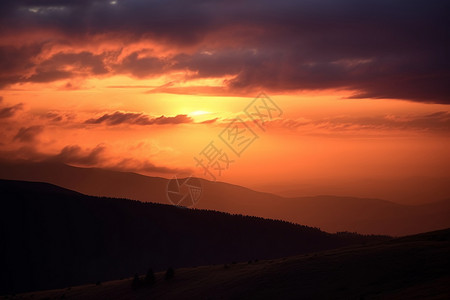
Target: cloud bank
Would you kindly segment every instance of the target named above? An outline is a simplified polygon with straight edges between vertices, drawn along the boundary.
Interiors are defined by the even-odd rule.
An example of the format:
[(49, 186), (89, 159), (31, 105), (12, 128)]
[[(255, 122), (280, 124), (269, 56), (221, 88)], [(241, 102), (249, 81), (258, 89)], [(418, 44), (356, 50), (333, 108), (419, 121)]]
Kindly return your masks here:
[[(0, 88), (23, 82), (50, 82), (75, 78), (100, 77), (122, 74), (139, 78), (148, 78), (176, 72), (185, 72), (185, 81), (197, 78), (223, 78), (224, 91), (230, 93), (243, 93), (262, 88), (271, 92), (283, 92), (296, 90), (345, 89), (354, 91), (352, 98), (390, 98), (450, 104), (450, 73), (448, 32), (450, 23), (447, 13), (450, 8), (449, 2), (441, 0), (421, 1), (357, 0), (277, 1), (184, 1), (180, 0), (154, 1), (135, 0), (123, 1), (6, 0), (0, 3), (0, 25), (3, 37), (0, 42)], [(135, 49), (127, 46), (140, 42), (149, 46)], [(89, 43), (102, 44), (94, 51)], [(170, 51), (157, 52), (158, 46)], [(71, 46), (66, 49), (60, 45)]]

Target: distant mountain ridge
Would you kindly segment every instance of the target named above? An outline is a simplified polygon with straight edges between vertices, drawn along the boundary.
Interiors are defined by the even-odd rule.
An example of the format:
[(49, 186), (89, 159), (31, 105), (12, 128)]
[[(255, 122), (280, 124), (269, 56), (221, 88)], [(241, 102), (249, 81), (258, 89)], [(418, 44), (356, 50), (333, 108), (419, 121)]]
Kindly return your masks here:
[[(203, 194), (196, 207), (202, 209), (207, 209), (274, 219), (279, 219), (320, 228), (328, 232), (347, 231), (354, 231), (365, 234), (384, 234), (398, 236), (436, 230), (450, 227), (450, 199), (424, 205), (410, 206), (377, 199), (329, 196), (302, 197), (288, 198), (266, 193), (259, 192), (239, 186), (225, 183), (202, 180)], [(168, 204), (166, 191), (168, 180), (160, 177), (150, 177), (133, 173), (112, 171), (93, 168), (79, 168), (57, 163), (44, 162), (40, 163), (12, 163), (2, 162), (0, 166), (0, 178), (6, 179), (49, 182), (87, 195), (125, 198), (149, 202)]]
[(388, 239), (382, 236), (363, 236), (349, 233), (329, 234), (318, 229), (286, 222), (196, 209), (185, 209), (173, 206), (113, 198), (103, 198), (88, 196), (46, 183), (0, 180), (0, 189), (2, 196), (0, 203), (0, 239), (2, 243), (0, 250), (0, 293), (21, 292), (55, 288), (133, 276), (134, 273), (144, 273), (150, 267), (156, 270), (162, 270), (170, 266), (176, 267), (231, 263), (235, 261), (242, 261), (280, 257)]

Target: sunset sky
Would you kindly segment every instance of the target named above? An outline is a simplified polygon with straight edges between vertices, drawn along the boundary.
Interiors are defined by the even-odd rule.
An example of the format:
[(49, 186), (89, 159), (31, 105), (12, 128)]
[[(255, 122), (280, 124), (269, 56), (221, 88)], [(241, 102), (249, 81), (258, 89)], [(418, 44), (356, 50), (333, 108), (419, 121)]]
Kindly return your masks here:
[[(0, 2), (0, 150), (2, 159), (36, 161), (48, 160), (84, 167), (98, 167), (169, 178), (180, 173), (212, 179), (196, 162), (211, 141), (232, 162), (215, 179), (271, 192), (338, 193), (352, 195), (352, 183), (371, 182), (401, 182), (402, 188), (421, 180), (450, 180), (450, 79), (448, 1), (322, 1), (230, 1), (58, 0), (8, 0)], [(238, 116), (256, 137), (239, 156), (221, 139)], [(280, 108), (260, 127), (243, 111), (263, 91), (263, 98)], [(371, 196), (356, 190), (355, 195)], [(449, 196), (437, 191), (436, 197)], [(323, 190), (313, 186), (330, 187)]]

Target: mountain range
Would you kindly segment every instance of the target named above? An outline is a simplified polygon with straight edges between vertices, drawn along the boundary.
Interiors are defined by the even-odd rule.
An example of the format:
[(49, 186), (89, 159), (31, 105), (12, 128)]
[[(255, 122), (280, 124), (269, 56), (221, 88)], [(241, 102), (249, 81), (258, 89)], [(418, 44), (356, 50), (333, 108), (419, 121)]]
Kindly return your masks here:
[[(348, 197), (327, 195), (308, 197), (284, 197), (268, 193), (259, 192), (240, 186), (219, 182), (213, 182), (201, 179), (202, 195), (195, 208), (213, 210), (236, 214), (240, 214), (280, 220), (316, 227), (328, 232), (350, 231), (365, 234), (380, 234), (396, 236), (400, 236), (441, 229), (450, 227), (450, 199), (439, 199), (431, 203), (419, 205), (405, 205), (379, 199)], [(154, 203), (169, 204), (167, 193), (168, 179), (157, 177), (151, 177), (129, 172), (123, 172), (93, 168), (80, 168), (59, 163), (47, 162), (34, 163), (24, 162), (0, 162), (0, 178), (6, 179), (47, 182), (88, 195), (107, 197), (124, 198)]]
[(144, 273), (149, 268), (160, 271), (170, 267), (176, 268), (239, 262), (260, 259), (268, 259), (353, 245), (388, 240), (387, 236), (366, 236), (350, 233), (330, 234), (314, 228), (287, 222), (206, 210), (181, 208), (171, 205), (156, 204), (124, 199), (88, 196), (47, 183), (0, 180), (0, 189), (2, 196), (0, 203), (0, 294), (51, 289), (128, 277), (136, 273)]

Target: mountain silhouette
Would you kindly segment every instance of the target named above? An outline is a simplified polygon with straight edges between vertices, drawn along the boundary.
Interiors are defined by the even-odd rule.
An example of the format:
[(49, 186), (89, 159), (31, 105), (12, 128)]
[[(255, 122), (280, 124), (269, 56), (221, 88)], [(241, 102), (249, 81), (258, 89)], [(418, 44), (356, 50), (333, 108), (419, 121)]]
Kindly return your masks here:
[(0, 203), (1, 246), (0, 293), (6, 293), (30, 291), (63, 287), (86, 283), (99, 282), (131, 276), (136, 273), (144, 273), (149, 268), (159, 271), (171, 266), (175, 268), (190, 266), (218, 264), (280, 257), (388, 239), (384, 236), (363, 236), (349, 233), (329, 234), (318, 229), (286, 222), (246, 216), (142, 202), (123, 199), (88, 196), (46, 183), (0, 180), (2, 199)]
[[(302, 197), (295, 197), (289, 198), (255, 191), (239, 186), (220, 182), (202, 181), (202, 195), (195, 207), (202, 209), (214, 210), (236, 214), (242, 214), (274, 219), (278, 219), (319, 228), (328, 232), (351, 231), (366, 234), (383, 234), (397, 236), (420, 233), (450, 227), (450, 198), (423, 205), (403, 205), (378, 199), (328, 196)], [(80, 168), (52, 162), (31, 163), (27, 162), (1, 162), (0, 167), (0, 178), (6, 179), (47, 182), (89, 195), (124, 198), (157, 203), (168, 204), (167, 190), (168, 180), (160, 177), (150, 177), (134, 173), (113, 171), (94, 168)]]

